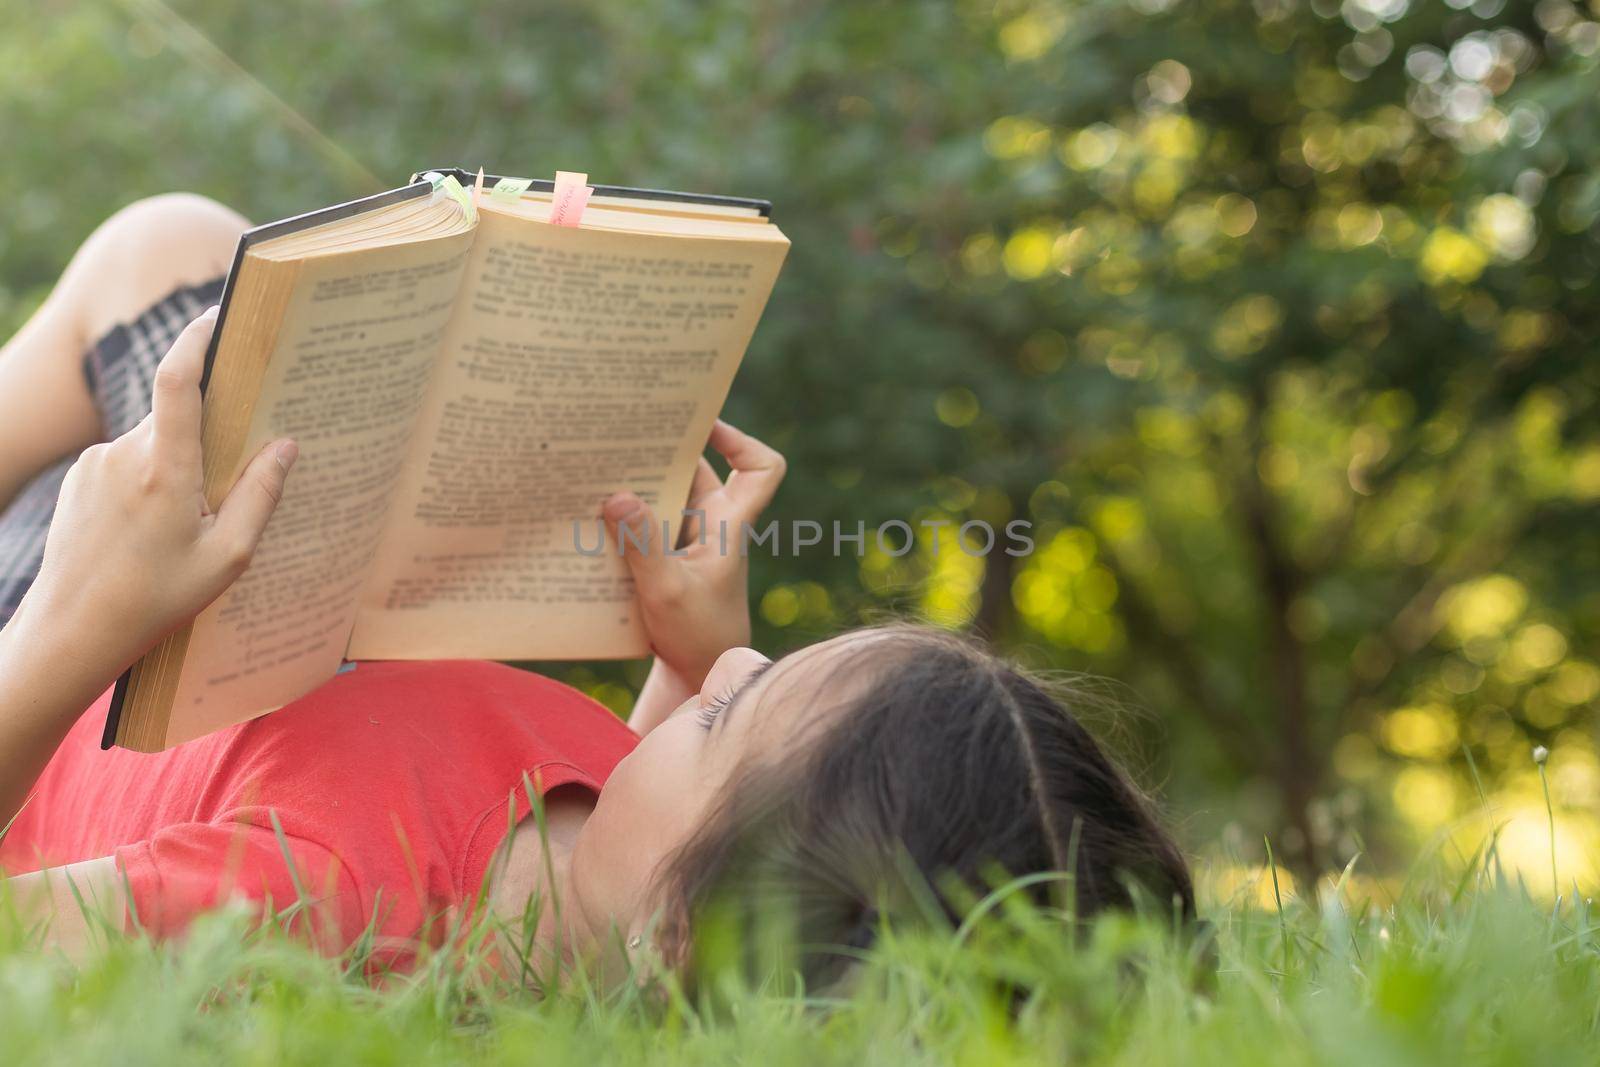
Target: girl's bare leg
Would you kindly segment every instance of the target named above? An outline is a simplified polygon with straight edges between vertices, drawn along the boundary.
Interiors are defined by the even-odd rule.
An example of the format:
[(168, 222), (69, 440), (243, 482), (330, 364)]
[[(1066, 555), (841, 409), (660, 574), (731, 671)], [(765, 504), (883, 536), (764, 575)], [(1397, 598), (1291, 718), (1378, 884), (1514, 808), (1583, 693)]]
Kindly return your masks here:
[(138, 201), (112, 215), (81, 245), (44, 304), (0, 351), (0, 512), (33, 476), (55, 461), (102, 439), (102, 427), (81, 368), (88, 347), (119, 323), (129, 321), (179, 286), (199, 284), (226, 272), (240, 233), (250, 225), (242, 216), (207, 198), (181, 192)]

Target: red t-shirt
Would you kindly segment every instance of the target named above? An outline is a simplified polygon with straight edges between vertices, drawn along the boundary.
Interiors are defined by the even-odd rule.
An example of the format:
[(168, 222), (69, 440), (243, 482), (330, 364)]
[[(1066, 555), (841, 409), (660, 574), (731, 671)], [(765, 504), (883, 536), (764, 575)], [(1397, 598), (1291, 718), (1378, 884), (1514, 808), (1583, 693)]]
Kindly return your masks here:
[(0, 862), (10, 874), (113, 854), (125, 875), (137, 921), (159, 936), (181, 930), (197, 912), (237, 895), (284, 909), (300, 898), (296, 883), (317, 902), (318, 941), (335, 949), (350, 944), (374, 917), (388, 957), (403, 957), (420, 936), (436, 943), (443, 925), (437, 920), (472, 902), (511, 821), (528, 813), (524, 775), (544, 792), (572, 784), (597, 793), (615, 765), (634, 747), (636, 736), (605, 708), (575, 690), (540, 676), (484, 661), (363, 663), (280, 711), (154, 755), (98, 747), (110, 694), (102, 697), (78, 722), (37, 783), (34, 795), (0, 844)]

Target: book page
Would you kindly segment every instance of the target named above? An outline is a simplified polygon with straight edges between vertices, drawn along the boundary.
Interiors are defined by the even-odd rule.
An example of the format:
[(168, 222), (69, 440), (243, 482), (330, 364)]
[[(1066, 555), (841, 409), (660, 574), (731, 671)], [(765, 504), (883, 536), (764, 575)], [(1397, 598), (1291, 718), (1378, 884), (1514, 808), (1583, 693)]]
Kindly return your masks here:
[(598, 515), (603, 498), (621, 489), (636, 491), (676, 533), (695, 468), (789, 246), (780, 234), (761, 240), (667, 236), (550, 225), (484, 208), (461, 297), (371, 580), (366, 586), (349, 653), (351, 658), (573, 659), (642, 656), (648, 651), (625, 565), (612, 546), (593, 555), (599, 538)]
[(216, 728), (213, 712), (223, 709), (229, 722), (272, 710), (306, 693), (337, 672), (353, 624), (359, 589), (367, 575), (458, 291), (473, 234), (469, 233), (303, 261), (253, 412), (240, 469), (271, 439), (292, 435), (301, 453), (249, 569), (194, 624), (172, 713), (169, 744)]

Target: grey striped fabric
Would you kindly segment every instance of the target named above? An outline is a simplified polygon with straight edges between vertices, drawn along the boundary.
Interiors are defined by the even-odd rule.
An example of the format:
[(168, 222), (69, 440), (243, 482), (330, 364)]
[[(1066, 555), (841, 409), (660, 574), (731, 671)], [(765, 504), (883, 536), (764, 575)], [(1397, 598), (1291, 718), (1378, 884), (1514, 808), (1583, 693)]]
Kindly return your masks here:
[[(196, 286), (179, 288), (126, 324), (117, 326), (97, 342), (84, 357), (83, 370), (91, 394), (98, 409), (107, 441), (136, 426), (150, 410), (152, 383), (156, 365), (187, 323), (221, 298), (222, 278)], [(61, 485), (76, 456), (67, 456), (37, 475), (0, 515), (0, 626), (9, 620), (37, 574), (42, 558), (45, 540)]]

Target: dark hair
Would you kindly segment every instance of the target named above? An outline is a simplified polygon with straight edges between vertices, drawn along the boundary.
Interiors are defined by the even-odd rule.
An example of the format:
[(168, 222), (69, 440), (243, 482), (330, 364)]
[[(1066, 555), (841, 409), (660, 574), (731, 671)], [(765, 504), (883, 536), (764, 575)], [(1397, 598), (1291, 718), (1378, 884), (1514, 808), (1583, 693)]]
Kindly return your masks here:
[[(962, 905), (951, 883), (980, 895), (992, 888), (996, 870), (1013, 877), (1045, 872), (1070, 872), (1073, 914), (1084, 920), (1108, 908), (1132, 908), (1136, 891), (1190, 919), (1195, 914), (1191, 879), (1181, 852), (1158, 823), (1151, 805), (1072, 715), (1029, 676), (974, 643), (942, 630), (902, 625), (867, 631), (874, 639), (847, 644), (817, 699), (848, 678), (848, 709), (815, 718), (819, 733), (800, 746), (793, 760), (749, 766), (732, 782), (699, 832), (666, 862), (657, 879), (664, 910), (658, 938), (666, 952), (692, 980), (701, 923), (710, 917), (751, 967), (750, 948), (763, 941), (755, 925), (784, 913), (797, 957), (788, 960), (810, 989), (826, 986), (843, 973), (853, 953), (873, 943), (883, 907), (910, 911), (933, 900), (950, 921), (960, 922)], [(1027, 890), (1040, 906), (1062, 901), (1062, 883), (1040, 882)]]

